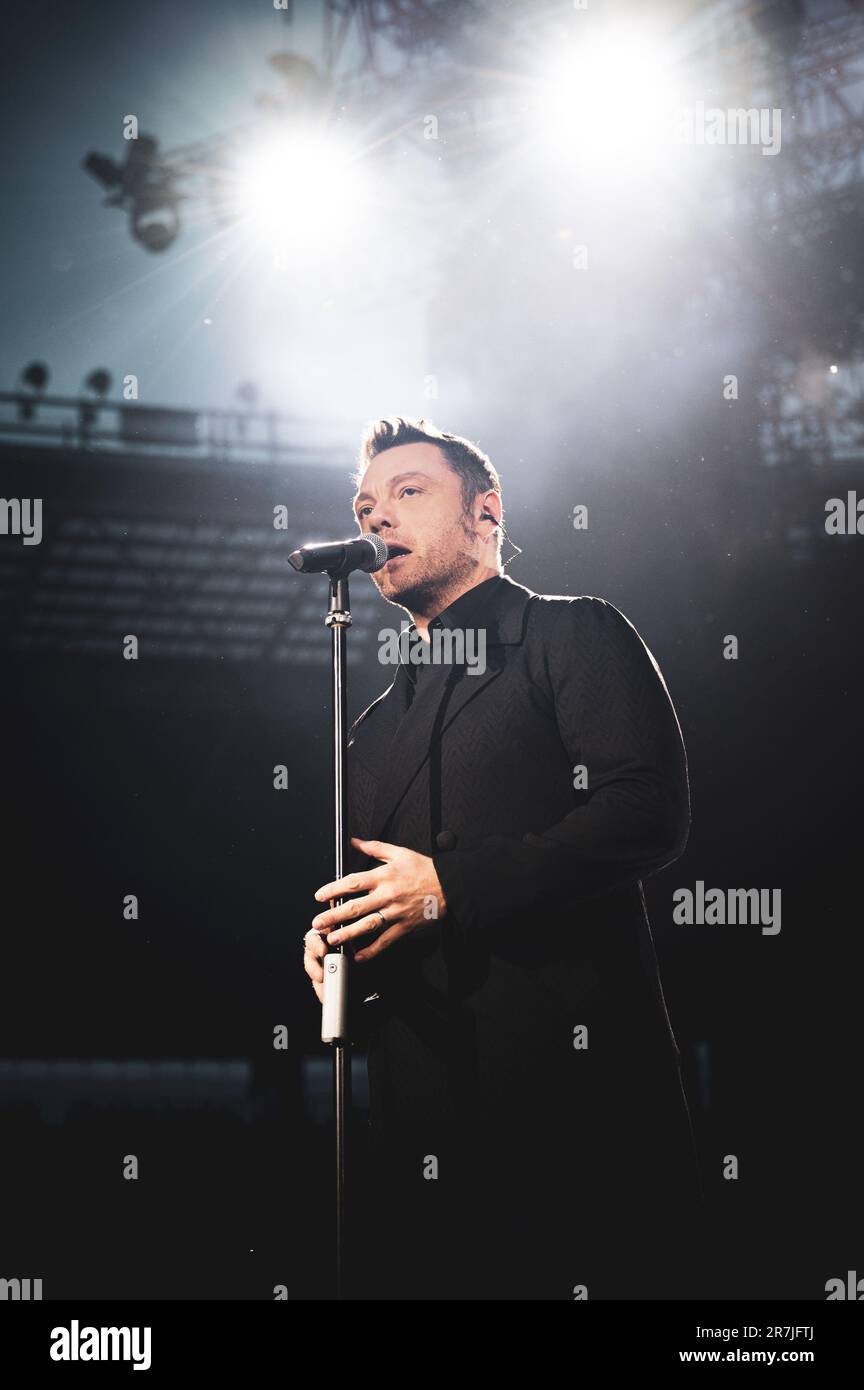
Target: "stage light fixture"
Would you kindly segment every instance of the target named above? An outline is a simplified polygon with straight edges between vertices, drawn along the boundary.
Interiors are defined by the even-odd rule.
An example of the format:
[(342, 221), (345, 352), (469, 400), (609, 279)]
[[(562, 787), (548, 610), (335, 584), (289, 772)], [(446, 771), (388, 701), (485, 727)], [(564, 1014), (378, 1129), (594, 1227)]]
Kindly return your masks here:
[(50, 378), (49, 369), (45, 363), (38, 361), (34, 361), (27, 365), (21, 372), (21, 381), (29, 389), (32, 394), (18, 396), (18, 411), (19, 419), (26, 421), (34, 419), (36, 406), (40, 397), (44, 392)]
[(22, 381), (35, 392), (43, 392), (47, 386), (50, 376), (50, 371), (46, 364), (35, 360), (22, 370), (21, 377)]
[(106, 200), (106, 206), (122, 207), (128, 210), (131, 236), (148, 250), (155, 252), (164, 251), (176, 238), (180, 229), (179, 203), (181, 199), (174, 171), (162, 162), (156, 138), (141, 133), (136, 140), (130, 142), (125, 164), (121, 166), (108, 156), (91, 151), (83, 161), (83, 166), (111, 195)]
[(80, 433), (85, 437), (98, 418), (99, 408), (95, 401), (102, 403), (107, 397), (111, 387), (111, 376), (107, 369), (97, 368), (89, 373), (84, 382), (84, 387), (96, 400), (92, 401), (83, 399), (79, 402), (78, 411)]
[(107, 369), (99, 368), (90, 372), (85, 381), (85, 388), (99, 399), (105, 399), (110, 391), (111, 383), (111, 376)]

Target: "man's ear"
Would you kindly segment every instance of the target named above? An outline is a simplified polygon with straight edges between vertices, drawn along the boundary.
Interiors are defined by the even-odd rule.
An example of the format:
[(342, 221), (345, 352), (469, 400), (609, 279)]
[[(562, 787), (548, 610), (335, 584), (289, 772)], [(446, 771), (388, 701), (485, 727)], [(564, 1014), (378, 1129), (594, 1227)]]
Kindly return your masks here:
[(481, 513), (478, 518), (478, 522), (486, 519), (492, 520), (497, 525), (501, 523), (499, 519), (489, 507), (497, 504), (493, 503), (489, 504), (488, 498), (497, 498), (497, 493), (492, 492), (487, 494), (483, 500)]

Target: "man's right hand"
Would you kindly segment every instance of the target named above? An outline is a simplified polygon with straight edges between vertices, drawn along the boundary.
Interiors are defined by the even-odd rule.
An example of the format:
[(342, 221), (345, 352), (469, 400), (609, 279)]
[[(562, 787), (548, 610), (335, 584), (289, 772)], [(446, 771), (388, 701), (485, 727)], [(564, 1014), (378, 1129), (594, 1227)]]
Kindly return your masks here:
[(322, 961), (327, 949), (326, 941), (316, 929), (309, 929), (304, 939), (304, 967), (313, 984), (314, 990), (319, 1000), (323, 1005), (324, 977), (324, 971)]

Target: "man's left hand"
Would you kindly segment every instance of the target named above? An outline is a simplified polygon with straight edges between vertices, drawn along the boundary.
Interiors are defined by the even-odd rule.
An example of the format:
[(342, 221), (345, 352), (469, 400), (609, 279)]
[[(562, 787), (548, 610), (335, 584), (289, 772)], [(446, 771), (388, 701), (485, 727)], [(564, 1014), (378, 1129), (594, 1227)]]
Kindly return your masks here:
[(318, 915), (312, 922), (312, 927), (325, 935), (329, 943), (338, 944), (351, 941), (381, 927), (381, 911), (387, 928), (372, 943), (354, 954), (355, 961), (372, 958), (410, 932), (432, 920), (441, 919), (446, 915), (446, 900), (431, 857), (385, 842), (352, 837), (350, 842), (369, 857), (383, 861), (381, 867), (352, 874), (324, 885), (316, 891), (315, 898), (320, 901), (331, 900), (349, 893), (365, 892), (366, 896), (349, 901)]

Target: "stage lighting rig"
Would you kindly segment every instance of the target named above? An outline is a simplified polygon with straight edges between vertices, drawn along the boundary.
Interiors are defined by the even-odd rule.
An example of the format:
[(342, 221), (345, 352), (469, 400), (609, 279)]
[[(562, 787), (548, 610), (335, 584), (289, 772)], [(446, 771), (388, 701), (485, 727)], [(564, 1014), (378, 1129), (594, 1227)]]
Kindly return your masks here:
[(83, 166), (110, 194), (104, 205), (128, 210), (130, 231), (134, 239), (150, 251), (162, 251), (172, 244), (180, 230), (179, 202), (182, 196), (178, 189), (175, 170), (159, 156), (158, 140), (151, 136), (142, 134), (130, 142), (125, 164), (120, 165), (106, 155), (91, 151), (83, 161)]
[[(271, 237), (274, 221), (293, 235), (297, 228), (293, 205), (286, 217), (287, 192), (280, 179), (287, 164), (294, 192), (302, 196), (306, 185), (312, 184), (313, 201), (307, 203), (300, 231), (309, 231), (307, 214), (321, 204), (323, 216), (333, 211), (332, 202), (343, 182), (350, 206), (357, 194), (352, 167), (331, 139), (347, 103), (366, 119), (412, 63), (458, 44), (463, 21), (482, 10), (478, 0), (322, 0), (320, 53), (317, 62), (291, 50), (274, 53), (268, 61), (283, 83), (280, 94), (257, 94), (254, 105), (265, 115), (265, 124), (255, 120), (195, 143), (161, 152), (156, 138), (142, 134), (132, 141), (123, 164), (100, 152), (90, 152), (82, 162), (85, 169), (109, 192), (104, 205), (128, 210), (131, 236), (152, 253), (171, 247), (181, 230), (180, 205), (182, 200), (206, 201), (212, 218), (222, 224), (250, 213), (257, 232)], [(249, 202), (239, 210), (233, 197), (240, 185)], [(290, 9), (282, 13), (290, 21)]]

